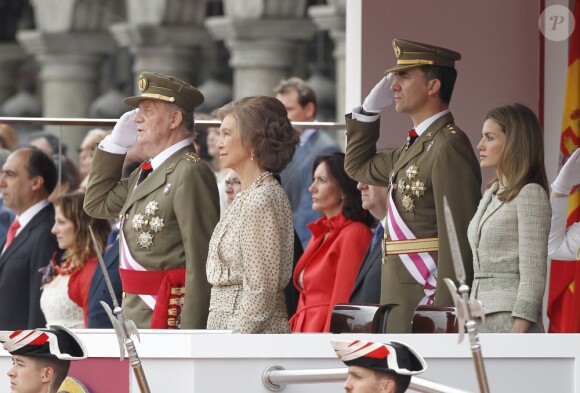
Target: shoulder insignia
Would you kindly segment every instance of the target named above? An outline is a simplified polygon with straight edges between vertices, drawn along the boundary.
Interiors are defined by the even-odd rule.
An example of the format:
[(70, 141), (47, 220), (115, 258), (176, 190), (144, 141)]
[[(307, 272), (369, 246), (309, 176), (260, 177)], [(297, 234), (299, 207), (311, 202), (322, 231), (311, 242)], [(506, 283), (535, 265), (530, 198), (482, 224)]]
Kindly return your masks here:
[(191, 162), (196, 163), (200, 161), (200, 157), (196, 154), (194, 153), (188, 152), (185, 154), (187, 162)]
[(452, 123), (450, 123), (446, 125), (447, 130), (452, 134), (456, 134), (456, 129), (455, 131), (454, 124)]

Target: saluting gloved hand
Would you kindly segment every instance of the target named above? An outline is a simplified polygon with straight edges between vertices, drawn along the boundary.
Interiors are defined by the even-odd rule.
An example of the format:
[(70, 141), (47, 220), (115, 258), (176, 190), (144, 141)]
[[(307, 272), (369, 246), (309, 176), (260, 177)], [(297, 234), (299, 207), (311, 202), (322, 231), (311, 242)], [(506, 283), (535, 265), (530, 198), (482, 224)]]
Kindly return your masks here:
[(364, 111), (374, 113), (380, 113), (383, 109), (392, 104), (394, 96), (393, 92), (390, 88), (391, 84), (394, 79), (395, 75), (394, 73), (390, 73), (385, 76), (378, 82), (365, 99), (362, 106)]
[(580, 184), (580, 148), (578, 148), (574, 151), (565, 164), (561, 169), (556, 179), (552, 184), (552, 190), (557, 193), (567, 195), (569, 195), (572, 189), (575, 185)]
[(115, 144), (122, 147), (128, 148), (133, 145), (136, 141), (137, 137), (137, 125), (133, 119), (138, 110), (139, 109), (134, 109), (123, 114), (115, 125), (111, 134), (108, 139)]

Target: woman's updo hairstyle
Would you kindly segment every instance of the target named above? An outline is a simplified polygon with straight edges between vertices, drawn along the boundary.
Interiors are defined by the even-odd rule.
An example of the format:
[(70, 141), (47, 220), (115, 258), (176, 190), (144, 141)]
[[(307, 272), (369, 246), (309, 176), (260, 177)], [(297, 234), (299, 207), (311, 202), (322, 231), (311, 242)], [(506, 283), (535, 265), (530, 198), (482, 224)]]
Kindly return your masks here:
[(266, 96), (253, 96), (243, 98), (232, 102), (219, 109), (218, 114), (221, 121), (228, 115), (233, 115), (237, 122), (237, 126), (242, 140), (242, 145), (252, 151), (253, 156), (260, 168), (277, 174), (284, 169), (291, 160), (299, 141), (299, 137), (287, 116), (287, 112), (283, 104), (277, 98)]

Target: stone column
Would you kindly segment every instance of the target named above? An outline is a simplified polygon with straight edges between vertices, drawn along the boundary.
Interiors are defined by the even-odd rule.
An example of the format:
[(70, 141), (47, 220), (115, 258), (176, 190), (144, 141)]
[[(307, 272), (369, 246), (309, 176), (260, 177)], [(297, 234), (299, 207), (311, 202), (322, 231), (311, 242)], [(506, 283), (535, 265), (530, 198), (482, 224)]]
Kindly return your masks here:
[(320, 30), (327, 30), (334, 43), (334, 47), (333, 56), (335, 60), (336, 90), (336, 121), (344, 121), (344, 113), (351, 110), (345, 107), (345, 49), (346, 27), (346, 0), (328, 0), (329, 4), (313, 6), (309, 7), (308, 14)]
[(313, 36), (315, 32), (315, 27), (311, 20), (303, 18), (306, 1), (247, 0), (243, 2), (232, 0), (224, 0), (225, 17), (214, 17), (206, 19), (206, 26), (215, 39), (224, 40), (226, 45), (230, 52), (230, 65), (234, 71), (234, 99), (252, 95), (273, 95), (272, 91), (281, 79), (288, 77), (296, 54), (297, 45)]
[(21, 47), (16, 42), (12, 43), (4, 43), (0, 44), (0, 105), (7, 99), (15, 94), (17, 89), (17, 77), (19, 68), (25, 58), (25, 54)]
[[(59, 33), (48, 33), (35, 30), (19, 32), (18, 39), (27, 52), (34, 54), (40, 66), (40, 79), (42, 86), (43, 117), (66, 117), (71, 118), (87, 116), (89, 106), (98, 94), (98, 87), (102, 62), (104, 58), (104, 53), (110, 52), (114, 49), (112, 39), (105, 34)], [(88, 127), (72, 127), (62, 127), (62, 139), (73, 151), (80, 143)], [(61, 126), (46, 126), (46, 130), (61, 135)], [(71, 158), (74, 159), (76, 155), (71, 153)]]
[[(40, 66), (40, 77), (43, 106), (43, 116), (48, 117), (86, 117), (91, 103), (98, 94), (98, 89), (102, 63), (106, 56), (114, 52), (114, 41), (106, 29), (109, 24), (118, 20), (124, 14), (124, 7), (119, 1), (113, 0), (94, 1), (90, 0), (30, 0), (34, 10), (36, 30), (22, 30), (17, 33), (17, 39), (27, 53), (34, 55)], [(73, 127), (47, 126), (46, 130), (62, 135), (62, 141), (69, 146), (70, 158), (76, 160), (76, 154), (72, 153), (79, 146), (87, 127)]]
[(122, 47), (128, 47), (134, 58), (133, 71), (135, 80), (139, 73), (143, 71), (157, 72), (177, 77), (195, 85), (199, 83), (198, 69), (200, 64), (199, 47), (211, 38), (203, 26), (203, 22), (206, 12), (206, 0), (125, 0), (127, 7), (127, 21), (112, 25), (110, 29), (118, 45)]

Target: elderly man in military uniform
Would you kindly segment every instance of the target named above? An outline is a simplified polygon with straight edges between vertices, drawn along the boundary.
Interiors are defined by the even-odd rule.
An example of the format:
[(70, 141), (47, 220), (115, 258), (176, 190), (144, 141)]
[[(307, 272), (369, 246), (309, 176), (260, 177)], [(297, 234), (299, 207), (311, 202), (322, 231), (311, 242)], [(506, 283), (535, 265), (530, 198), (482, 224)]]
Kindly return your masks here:
[[(455, 62), (461, 58), (461, 54), (448, 49), (395, 38), (392, 43), (398, 64), (386, 71), (384, 76), (369, 94), (362, 105), (346, 116), (347, 125), (346, 172), (355, 180), (369, 184), (389, 187), (381, 280), (381, 302), (398, 304), (389, 315), (387, 331), (393, 333), (409, 333), (416, 306), (425, 304), (453, 305), (451, 296), (443, 282), (444, 277), (455, 277), (443, 216), (443, 197), (446, 196), (453, 211), (469, 286), (473, 278), (472, 260), (466, 235), (468, 225), (475, 212), (481, 196), (481, 175), (478, 163), (468, 137), (457, 126), (448, 108), (456, 78)], [(396, 112), (408, 114), (414, 124), (403, 147), (377, 152), (376, 143), (379, 137), (380, 114), (394, 99)]]
[[(144, 71), (139, 78), (140, 96), (126, 98), (124, 103), (138, 108), (123, 115), (115, 126), (113, 132), (102, 141), (96, 151), (90, 174), (84, 207), (88, 214), (101, 218), (119, 217), (121, 221), (120, 246), (120, 274), (124, 291), (123, 306), (126, 317), (134, 321), (139, 328), (205, 328), (209, 305), (210, 287), (206, 279), (205, 267), (210, 237), (219, 218), (219, 199), (215, 177), (207, 165), (200, 161), (191, 141), (194, 124), (193, 110), (203, 102), (203, 95), (194, 87), (174, 77)], [(128, 148), (137, 141), (149, 158), (127, 178), (121, 179), (123, 163)]]

